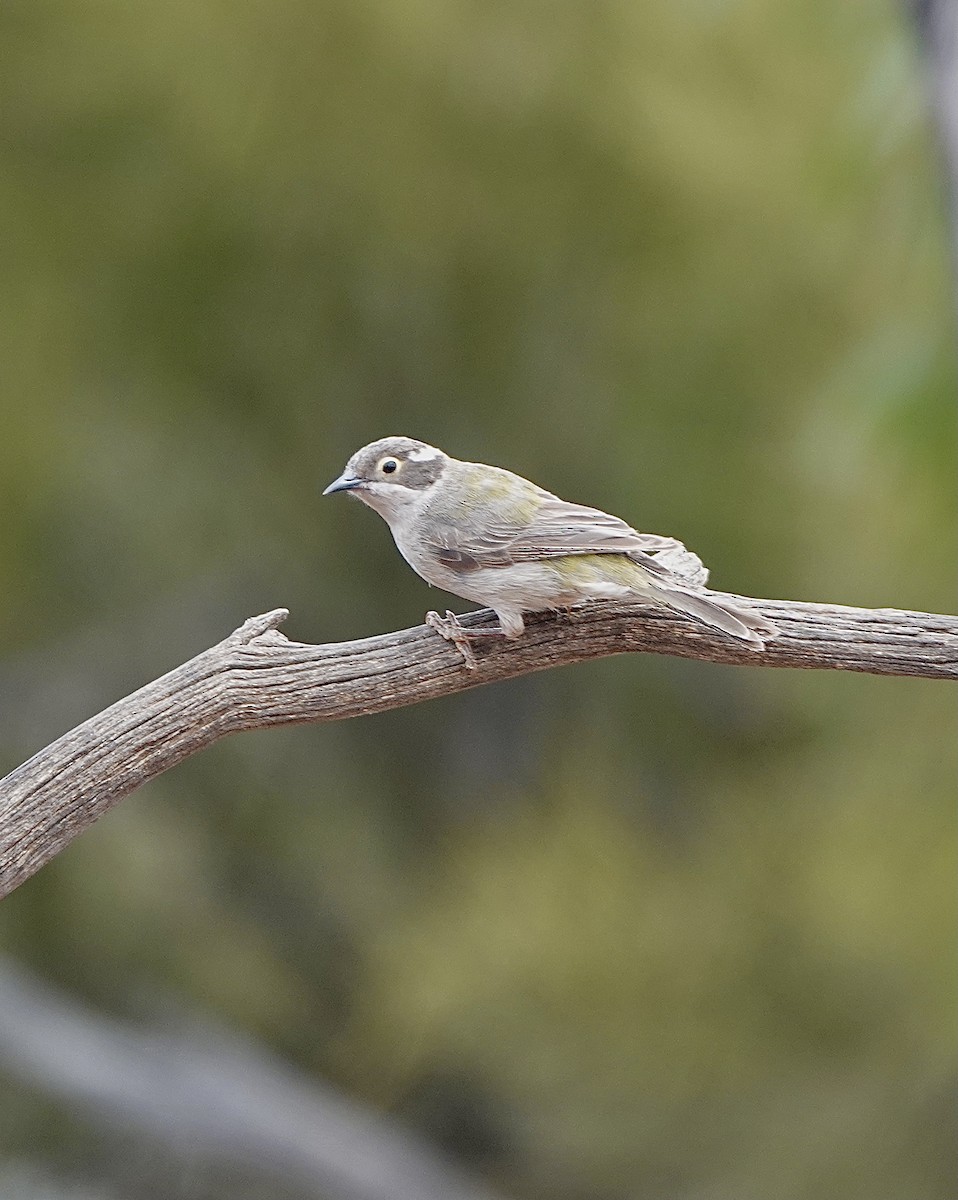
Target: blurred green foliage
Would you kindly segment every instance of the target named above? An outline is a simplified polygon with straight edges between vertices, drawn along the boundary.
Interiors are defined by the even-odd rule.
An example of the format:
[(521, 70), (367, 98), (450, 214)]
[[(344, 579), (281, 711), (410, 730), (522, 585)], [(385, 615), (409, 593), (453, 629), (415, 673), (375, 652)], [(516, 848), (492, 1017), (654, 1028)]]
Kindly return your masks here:
[[(289, 636), (332, 641), (414, 624), (436, 600), (400, 561), (377, 517), (318, 493), (360, 444), (390, 432), (423, 437), (459, 456), (495, 462), (689, 544), (712, 566), (715, 586), (749, 594), (943, 611), (953, 607), (954, 313), (939, 173), (916, 46), (892, 4), (745, 0), (490, 2), (471, 0), (255, 0), (251, 4), (17, 0), (0, 9), (0, 343), (5, 379), (0, 454), (0, 679), (3, 768), (268, 607), (290, 606)], [(631, 657), (559, 672), (352, 724), (249, 735), (222, 744), (141, 791), (10, 899), (0, 913), (3, 946), (109, 1010), (145, 1014), (170, 992), (242, 1026), (352, 1093), (418, 1124), (516, 1196), (570, 1200), (640, 1196), (937, 1198), (952, 1195), (949, 1146), (955, 1078), (954, 699), (944, 683), (739, 669)], [(77, 1135), (37, 1109), (44, 1138), (19, 1113), (0, 1120), (15, 1149), (67, 1155)]]

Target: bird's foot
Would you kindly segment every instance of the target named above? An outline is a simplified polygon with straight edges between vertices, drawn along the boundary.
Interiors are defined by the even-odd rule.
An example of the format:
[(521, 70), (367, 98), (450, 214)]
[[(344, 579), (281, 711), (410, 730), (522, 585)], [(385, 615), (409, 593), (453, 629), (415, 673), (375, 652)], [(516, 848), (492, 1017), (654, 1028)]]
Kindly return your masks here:
[(444, 618), (435, 611), (430, 611), (425, 615), (424, 622), (457, 648), (462, 656), (467, 669), (474, 670), (479, 666), (478, 661), (470, 643), (474, 640), (492, 636), (504, 636), (503, 628), (489, 629), (477, 629), (467, 630), (460, 623), (457, 616), (448, 609)]
[(442, 637), (453, 644), (459, 651), (468, 670), (475, 670), (478, 666), (478, 662), (470, 643), (467, 631), (461, 626), (456, 615), (448, 609), (445, 617), (441, 617), (438, 612), (431, 610), (424, 617), (425, 624), (435, 630)]

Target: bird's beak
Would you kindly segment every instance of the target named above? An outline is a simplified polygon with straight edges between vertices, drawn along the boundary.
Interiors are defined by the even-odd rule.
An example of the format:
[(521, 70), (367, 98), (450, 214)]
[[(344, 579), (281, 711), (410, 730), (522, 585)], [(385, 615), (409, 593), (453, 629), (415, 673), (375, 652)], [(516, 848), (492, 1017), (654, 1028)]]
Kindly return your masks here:
[(325, 488), (322, 494), (324, 496), (341, 491), (347, 491), (357, 489), (363, 485), (363, 481), (359, 479), (344, 473)]

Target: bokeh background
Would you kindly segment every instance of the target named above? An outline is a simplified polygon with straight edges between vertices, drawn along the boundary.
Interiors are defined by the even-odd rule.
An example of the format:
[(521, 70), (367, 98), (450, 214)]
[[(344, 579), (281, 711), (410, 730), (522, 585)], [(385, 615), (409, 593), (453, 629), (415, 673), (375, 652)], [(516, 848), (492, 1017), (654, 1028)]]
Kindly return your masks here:
[[(402, 563), (374, 513), (319, 492), (360, 444), (395, 431), (519, 471), (556, 491), (681, 538), (711, 565), (716, 587), (752, 595), (941, 611), (954, 608), (955, 330), (945, 192), (920, 48), (906, 11), (885, 0), (693, 0), (664, 4), (617, 0), (255, 0), (251, 3), (31, 0), (0, 7), (0, 577), (0, 768), (6, 771), (67, 729), (271, 607), (289, 606), (288, 636), (309, 642), (355, 638), (417, 623), (438, 600)], [(947, 683), (737, 668), (632, 656), (541, 675), (372, 719), (234, 737), (165, 775), (126, 801), (0, 907), (1, 948), (63, 995), (123, 1028), (161, 1026), (173, 1010), (210, 1020), (423, 1139), (501, 1196), (532, 1200), (930, 1198), (952, 1196), (955, 1059), (955, 704)], [(282, 1180), (269, 1164), (238, 1184), (192, 1148), (119, 1127), (0, 1059), (0, 1193), (102, 1197), (339, 1196)]]

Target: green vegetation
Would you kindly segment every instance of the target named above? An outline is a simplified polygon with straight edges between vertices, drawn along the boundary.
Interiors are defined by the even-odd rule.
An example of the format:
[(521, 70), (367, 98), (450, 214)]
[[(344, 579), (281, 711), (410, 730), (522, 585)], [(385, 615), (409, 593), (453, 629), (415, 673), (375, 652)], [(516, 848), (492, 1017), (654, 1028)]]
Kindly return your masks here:
[[(943, 611), (954, 606), (954, 316), (942, 190), (916, 46), (891, 3), (725, 0), (470, 3), (466, 0), (256, 0), (252, 4), (34, 0), (0, 6), (0, 344), (4, 369), (0, 544), (0, 770), (266, 608), (289, 606), (288, 636), (313, 642), (359, 637), (416, 623), (438, 600), (403, 564), (374, 515), (318, 496), (355, 448), (385, 433), (419, 436), (460, 457), (494, 462), (689, 545), (711, 566), (716, 587), (756, 595)], [(707, 1197), (711, 1200), (937, 1200), (953, 1194), (950, 1141), (955, 1064), (955, 698), (946, 683), (741, 669), (632, 657), (540, 676), (384, 717), (235, 738), (144, 788), (0, 908), (2, 946), (108, 1011), (147, 1017), (171, 994), (251, 1032), (318, 1075), (422, 1128), (514, 1196), (542, 1200)], [(0, 1132), (10, 1151), (66, 1161), (87, 1131), (39, 1104), (34, 1118), (0, 1087)]]

